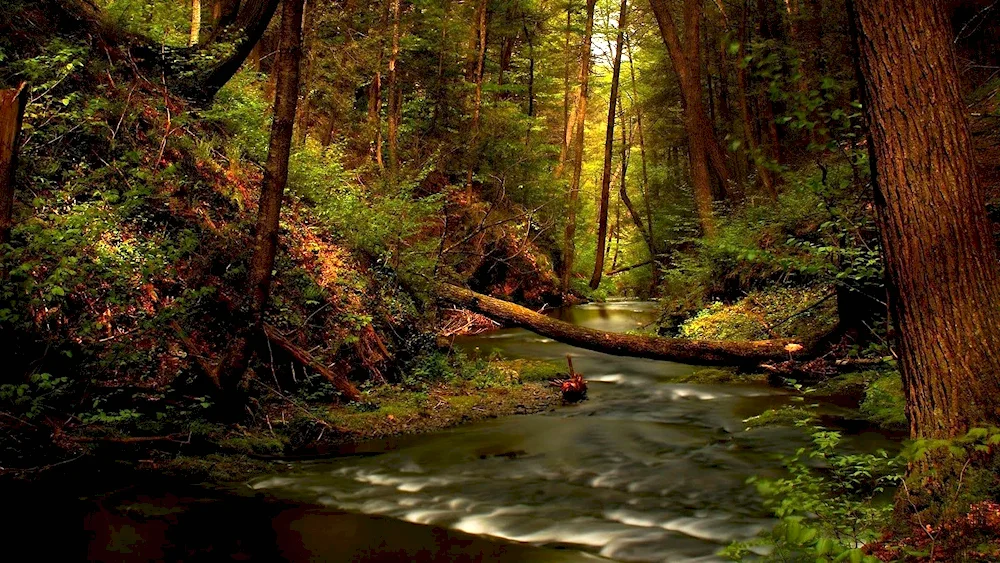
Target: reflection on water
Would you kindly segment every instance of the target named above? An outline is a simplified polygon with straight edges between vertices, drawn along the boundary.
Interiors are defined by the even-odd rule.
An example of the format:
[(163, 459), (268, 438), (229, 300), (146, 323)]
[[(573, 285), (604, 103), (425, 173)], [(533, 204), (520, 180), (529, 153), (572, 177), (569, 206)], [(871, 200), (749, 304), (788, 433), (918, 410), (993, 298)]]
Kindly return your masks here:
[[(355, 456), (300, 464), (289, 473), (255, 480), (244, 496), (203, 490), (185, 495), (162, 493), (141, 497), (130, 490), (94, 503), (82, 503), (64, 514), (83, 514), (88, 537), (86, 559), (109, 561), (243, 559), (309, 561), (716, 561), (719, 549), (733, 540), (748, 538), (771, 524), (747, 478), (780, 470), (774, 454), (792, 451), (805, 443), (801, 432), (787, 427), (746, 431), (742, 420), (790, 400), (785, 392), (763, 386), (681, 384), (679, 380), (696, 368), (675, 363), (611, 356), (570, 347), (517, 328), (462, 339), (460, 345), (473, 353), (499, 351), (509, 356), (563, 361), (567, 353), (591, 383), (588, 402), (537, 415), (509, 417), (423, 436), (412, 436), (360, 445)], [(604, 330), (625, 331), (643, 327), (654, 319), (651, 303), (619, 302), (575, 307), (553, 313), (568, 321)]]

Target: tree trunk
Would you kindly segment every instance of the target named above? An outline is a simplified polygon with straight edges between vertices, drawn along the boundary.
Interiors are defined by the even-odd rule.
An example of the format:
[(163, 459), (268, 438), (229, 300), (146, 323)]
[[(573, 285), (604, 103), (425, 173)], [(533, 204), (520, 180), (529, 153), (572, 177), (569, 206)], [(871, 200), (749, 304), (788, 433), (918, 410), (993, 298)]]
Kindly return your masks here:
[[(640, 152), (641, 176), (640, 191), (643, 198), (647, 217), (647, 227), (650, 238), (654, 230), (654, 221), (650, 199), (646, 149), (642, 113), (633, 60), (630, 38), (626, 33), (625, 40), (629, 62), (633, 98), (633, 109), (636, 116), (636, 122)], [(650, 245), (652, 254), (652, 245)]]
[(590, 282), (591, 289), (597, 289), (600, 284), (604, 267), (608, 220), (608, 211), (612, 170), (614, 135), (619, 88), (621, 62), (627, 11), (627, 0), (622, 0), (619, 15), (612, 80), (607, 121), (606, 132), (600, 203), (598, 213), (598, 227), (595, 265)]
[(749, 107), (749, 97), (746, 65), (744, 61), (746, 56), (746, 46), (749, 41), (749, 29), (748, 25), (749, 13), (749, 0), (744, 0), (742, 8), (739, 32), (739, 40), (737, 74), (737, 84), (740, 116), (743, 133), (743, 139), (747, 146), (750, 157), (756, 168), (759, 179), (766, 195), (773, 201), (777, 200), (778, 194), (775, 179), (768, 167), (761, 164), (760, 148)]
[[(178, 64), (160, 60), (160, 49), (147, 46), (144, 54), (160, 62), (177, 78), (170, 85), (179, 94), (199, 103), (209, 103), (218, 91), (236, 74), (254, 47), (263, 36), (281, 0), (244, 0), (238, 3), (239, 11), (232, 15), (233, 4), (229, 4), (221, 16), (221, 24), (213, 32), (213, 36), (207, 41), (180, 51), (176, 56), (182, 61)], [(219, 59), (220, 44), (225, 44), (225, 56)]]
[(14, 176), (16, 166), (18, 146), (24, 111), (28, 99), (29, 89), (25, 83), (21, 83), (16, 89), (0, 90), (0, 245), (9, 243), (10, 233), (13, 224)]
[(860, 62), (875, 163), (877, 216), (885, 258), (892, 314), (898, 333), (899, 356), (912, 438), (948, 438), (962, 435), (973, 427), (1000, 426), (1000, 288), (1000, 266), (985, 207), (985, 196), (975, 172), (975, 162), (952, 39), (953, 35), (943, 3), (920, 0), (855, 0)]
[(392, 36), (392, 44), (388, 67), (389, 92), (388, 125), (388, 148), (389, 172), (392, 179), (397, 178), (399, 170), (398, 140), (401, 117), (401, 93), (397, 70), (400, 47), (400, 40), (401, 0), (392, 0), (391, 8), (393, 21)]
[(570, 113), (570, 86), (572, 51), (570, 46), (572, 23), (572, 15), (573, 1), (569, 0), (566, 6), (566, 23), (564, 35), (564, 54), (565, 58), (563, 84), (563, 135), (562, 133), (560, 155), (555, 172), (555, 177), (560, 178), (568, 157), (572, 134), (572, 127)]
[(713, 201), (708, 161), (713, 153), (708, 141), (714, 142), (714, 136), (702, 102), (699, 31), (702, 14), (702, 0), (684, 0), (684, 41), (686, 45), (682, 45), (673, 17), (665, 0), (649, 0), (680, 84), (685, 116), (684, 122), (688, 140), (691, 177), (696, 209), (704, 236), (714, 238), (716, 231), (712, 207)]
[(303, 52), (302, 57), (305, 62), (302, 72), (301, 89), (301, 101), (298, 109), (296, 139), (297, 145), (304, 145), (308, 137), (311, 119), (311, 97), (313, 78), (313, 72), (316, 55), (314, 48), (316, 29), (315, 23), (318, 11), (317, 0), (307, 0), (304, 10), (303, 37)]
[[(563, 343), (608, 354), (656, 359), (703, 365), (726, 365), (755, 367), (764, 362), (788, 361), (790, 354), (784, 347), (791, 341), (783, 340), (745, 341), (703, 341), (614, 333), (570, 324), (535, 312), (530, 309), (453, 285), (441, 283), (433, 286), (433, 292), (437, 298), (482, 314), (497, 320), (525, 328)], [(805, 356), (805, 349), (799, 354)]]
[(627, 191), (627, 185), (626, 176), (629, 158), (630, 146), (625, 135), (625, 131), (624, 114), (623, 113), (622, 134), (622, 154), (621, 175), (619, 187), (619, 199), (624, 205), (637, 229), (638, 229), (643, 240), (651, 257), (655, 257), (657, 252), (655, 246), (652, 234), (648, 227), (644, 222), (641, 215), (634, 205)]
[(389, 7), (389, 0), (383, 0), (383, 12), (381, 22), (379, 51), (371, 85), (369, 91), (368, 119), (372, 134), (372, 143), (370, 151), (373, 160), (380, 169), (384, 169), (382, 146), (383, 142), (381, 117), (382, 103), (382, 67), (385, 49), (384, 42), (384, 37), (388, 27)]
[[(529, 49), (528, 97), (528, 106), (527, 115), (529, 118), (535, 116), (535, 64), (534, 37), (535, 29), (529, 30), (525, 22), (523, 30)], [(525, 143), (526, 147), (530, 146), (532, 123), (529, 119)]]
[(256, 228), (256, 241), (249, 276), (249, 285), (253, 302), (255, 322), (260, 328), (269, 297), (273, 269), (276, 256), (282, 198), (287, 182), (289, 159), (298, 98), (300, 67), (302, 51), (301, 41), (303, 6), (304, 0), (284, 0), (278, 53), (275, 68), (277, 78), (274, 114), (270, 136), (268, 156), (264, 170)]
[(192, 10), (190, 32), (188, 45), (193, 46), (199, 43), (199, 41), (201, 30), (201, 0), (192, 0)]
[(573, 175), (568, 189), (566, 226), (564, 232), (564, 247), (561, 277), (561, 288), (564, 293), (568, 291), (575, 258), (575, 241), (577, 208), (582, 174), (587, 104), (589, 93), (589, 82), (593, 25), (596, 0), (587, 0), (587, 16), (583, 45), (581, 51), (581, 62), (579, 78), (579, 86), (576, 106), (573, 111), (575, 116), (574, 131), (574, 148)]

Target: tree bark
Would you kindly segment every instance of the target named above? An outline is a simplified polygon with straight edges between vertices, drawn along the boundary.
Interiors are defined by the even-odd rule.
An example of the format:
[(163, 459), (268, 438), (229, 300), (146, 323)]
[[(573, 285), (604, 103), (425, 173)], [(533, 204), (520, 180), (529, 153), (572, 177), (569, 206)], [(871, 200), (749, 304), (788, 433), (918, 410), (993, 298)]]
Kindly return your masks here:
[(256, 226), (256, 242), (250, 268), (249, 285), (253, 303), (255, 322), (259, 327), (262, 323), (269, 296), (278, 240), (280, 214), (283, 194), (287, 183), (289, 159), (298, 98), (300, 67), (302, 50), (301, 39), (303, 8), (304, 0), (285, 0), (283, 6), (278, 56), (275, 68), (277, 78), (274, 114), (270, 136), (268, 157), (265, 165)]
[[(743, 341), (703, 341), (614, 333), (570, 324), (535, 312), (530, 309), (453, 285), (441, 283), (434, 286), (433, 291), (437, 298), (503, 322), (526, 328), (541, 335), (578, 347), (614, 355), (630, 356), (705, 365), (757, 366), (762, 363), (772, 361), (787, 361), (791, 354), (784, 348), (791, 341), (783, 340)], [(804, 349), (799, 355), (806, 355)]]
[[(610, 197), (615, 123), (617, 116), (616, 112), (619, 95), (619, 87), (621, 63), (627, 12), (627, 0), (622, 0), (619, 15), (612, 80), (609, 102), (609, 108), (607, 120), (600, 202), (598, 213), (598, 223), (597, 244), (595, 264), (590, 283), (591, 289), (597, 289), (600, 284), (604, 268), (608, 221), (608, 209)], [(622, 182), (624, 186), (624, 176)]]
[(690, 169), (696, 209), (704, 236), (711, 238), (716, 234), (709, 166), (712, 150), (708, 142), (714, 143), (714, 135), (702, 101), (700, 54), (700, 22), (702, 15), (702, 0), (684, 0), (683, 20), (684, 24), (684, 46), (682, 44), (670, 10), (665, 0), (649, 0), (680, 84), (685, 117), (684, 121), (688, 140)]
[(575, 249), (576, 218), (582, 172), (587, 104), (589, 93), (589, 82), (593, 25), (596, 0), (587, 0), (587, 16), (583, 45), (581, 51), (581, 61), (577, 102), (574, 111), (575, 120), (574, 129), (574, 150), (573, 175), (568, 189), (567, 206), (567, 216), (564, 237), (561, 283), (563, 293), (568, 292), (574, 264)]
[(29, 90), (26, 84), (22, 82), (16, 89), (0, 90), (0, 245), (9, 243), (10, 233), (13, 224), (14, 176), (16, 166), (18, 146), (24, 111), (28, 98)]
[(952, 31), (943, 3), (920, 0), (855, 0), (861, 74), (864, 80), (865, 104), (873, 144), (877, 216), (886, 266), (892, 315), (897, 327), (899, 354), (912, 438), (948, 438), (962, 435), (972, 427), (1000, 426), (1000, 288), (1000, 265), (985, 208), (985, 195), (975, 173), (975, 161), (952, 39)]

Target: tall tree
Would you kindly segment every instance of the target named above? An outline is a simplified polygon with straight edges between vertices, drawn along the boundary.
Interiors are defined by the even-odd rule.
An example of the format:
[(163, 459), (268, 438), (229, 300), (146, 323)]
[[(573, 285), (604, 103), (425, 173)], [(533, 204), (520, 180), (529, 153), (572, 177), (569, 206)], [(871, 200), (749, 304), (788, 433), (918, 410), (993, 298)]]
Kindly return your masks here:
[[(683, 0), (683, 44), (666, 0), (649, 0), (680, 85), (684, 110), (684, 121), (689, 152), (691, 178), (696, 208), (703, 233), (708, 238), (714, 237), (716, 230), (713, 212), (713, 199), (709, 163), (715, 143), (711, 123), (704, 107), (701, 79), (700, 46), (700, 26), (703, 13), (703, 0)], [(728, 179), (727, 173), (725, 178), (719, 178), (723, 183)]]
[(627, 0), (622, 0), (618, 20), (616, 43), (606, 131), (600, 202), (598, 213), (598, 222), (597, 245), (594, 270), (590, 282), (591, 289), (597, 289), (600, 284), (603, 274), (608, 224), (608, 211), (611, 181), (615, 123), (616, 119), (616, 109), (619, 96), (619, 88), (622, 53), (627, 12)]
[(301, 37), (304, 0), (284, 0), (283, 4), (278, 55), (275, 67), (277, 78), (273, 120), (259, 203), (256, 230), (256, 239), (249, 275), (249, 285), (253, 302), (255, 322), (261, 326), (269, 295), (277, 249), (281, 204), (288, 177), (288, 166), (299, 91), (300, 65), (302, 53)]
[(563, 80), (563, 125), (560, 155), (555, 173), (556, 177), (561, 177), (569, 152), (572, 136), (572, 129), (570, 108), (571, 92), (570, 86), (572, 61), (576, 59), (571, 48), (572, 26), (572, 17), (574, 4), (573, 0), (567, 0), (566, 7), (566, 19), (564, 31), (564, 44), (563, 55), (564, 59)]
[(773, 200), (777, 200), (778, 195), (775, 178), (771, 171), (761, 157), (759, 143), (750, 110), (748, 77), (746, 59), (746, 48), (750, 39), (749, 32), (749, 0), (743, 0), (738, 31), (737, 70), (737, 93), (741, 124), (743, 141), (746, 145), (752, 161), (756, 168), (758, 177), (766, 195)]
[(397, 70), (400, 47), (401, 0), (391, 0), (391, 9), (393, 21), (392, 26), (392, 43), (388, 67), (389, 95), (388, 106), (388, 150), (389, 170), (391, 177), (395, 178), (399, 171), (398, 140), (402, 108), (400, 87)]
[(473, 54), (468, 71), (468, 77), (474, 84), (474, 94), (473, 99), (470, 148), (472, 156), (467, 172), (466, 184), (467, 196), (472, 196), (474, 170), (479, 151), (478, 149), (480, 128), (484, 72), (487, 46), (488, 0), (479, 0), (476, 5), (475, 20), (472, 37)]
[(574, 132), (573, 153), (573, 173), (567, 196), (567, 215), (564, 236), (563, 255), (561, 277), (561, 289), (565, 293), (569, 288), (575, 257), (575, 245), (576, 219), (583, 165), (586, 116), (589, 89), (592, 37), (596, 0), (587, 0), (586, 13), (586, 23), (581, 52), (581, 60), (576, 103), (573, 113), (575, 122), (572, 127)]
[(977, 426), (1000, 425), (1000, 323), (1000, 261), (986, 212), (984, 193), (976, 175), (966, 107), (962, 97), (951, 28), (943, 3), (923, 0), (855, 0), (860, 64), (874, 156), (877, 216), (890, 291), (891, 309), (898, 332), (899, 355), (912, 437), (946, 438), (958, 436)]
[(389, 0), (382, 0), (382, 14), (379, 32), (379, 46), (376, 63), (368, 93), (368, 122), (372, 137), (370, 147), (371, 158), (381, 170), (384, 166), (383, 155), (382, 117), (382, 67), (385, 49), (385, 34), (387, 30), (390, 7)]
[(196, 45), (199, 41), (202, 23), (202, 11), (201, 0), (192, 0), (192, 10), (190, 32), (188, 45), (191, 46)]
[(311, 124), (312, 96), (314, 77), (314, 68), (317, 55), (315, 51), (316, 35), (316, 21), (319, 14), (318, 0), (307, 0), (304, 7), (302, 39), (303, 49), (301, 68), (302, 75), (300, 89), (302, 98), (297, 109), (296, 142), (300, 145), (305, 144), (309, 134)]

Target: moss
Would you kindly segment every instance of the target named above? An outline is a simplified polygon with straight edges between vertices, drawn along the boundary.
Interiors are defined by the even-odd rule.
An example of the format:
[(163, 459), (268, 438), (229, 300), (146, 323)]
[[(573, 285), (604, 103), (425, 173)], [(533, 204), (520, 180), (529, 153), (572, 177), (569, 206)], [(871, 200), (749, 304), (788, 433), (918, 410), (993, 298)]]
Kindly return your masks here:
[[(415, 401), (413, 393), (397, 386), (388, 386), (372, 391), (369, 399), (378, 405), (377, 409), (359, 409), (353, 406), (335, 406), (320, 415), (322, 422), (330, 426), (323, 434), (323, 442), (329, 444), (357, 442), (372, 438), (437, 430), (467, 422), (512, 414), (524, 414), (544, 410), (559, 403), (559, 395), (552, 387), (535, 383), (479, 388), (474, 381), (455, 385), (439, 384), (418, 395)], [(296, 446), (313, 447), (319, 441), (315, 427), (316, 421), (310, 419), (304, 432), (311, 440), (292, 441)]]
[(544, 382), (559, 378), (565, 375), (566, 369), (563, 365), (553, 362), (534, 360), (520, 359), (518, 360), (506, 360), (497, 362), (507, 368), (516, 372), (521, 382)]
[(186, 479), (199, 480), (222, 483), (244, 481), (258, 474), (276, 472), (282, 469), (285, 465), (251, 458), (245, 455), (234, 455), (210, 454), (205, 456), (178, 456), (165, 461), (152, 463), (147, 469), (156, 470), (168, 475), (182, 477)]
[(687, 338), (721, 340), (755, 340), (779, 337), (811, 339), (829, 332), (836, 324), (835, 305), (831, 299), (811, 309), (807, 309), (821, 301), (830, 291), (824, 287), (803, 288), (778, 288), (752, 292), (742, 299), (732, 304), (717, 302), (711, 304), (683, 323), (679, 328), (680, 335)]
[(286, 441), (275, 435), (261, 434), (246, 434), (248, 435), (228, 437), (219, 441), (218, 445), (222, 450), (249, 455), (278, 455), (282, 453), (285, 447)]
[(762, 414), (743, 420), (748, 429), (769, 426), (799, 426), (811, 423), (816, 421), (818, 417), (812, 407), (805, 405), (787, 405), (779, 408), (772, 408), (765, 411)]
[(865, 395), (860, 407), (861, 412), (867, 420), (886, 428), (900, 429), (906, 428), (907, 424), (905, 413), (905, 399), (900, 373), (893, 371), (881, 375), (869, 383), (865, 391)]
[(676, 382), (683, 383), (687, 383), (722, 384), (726, 383), (745, 384), (760, 384), (767, 383), (769, 377), (765, 374), (742, 374), (738, 373), (734, 370), (715, 368), (704, 368), (679, 378)]

